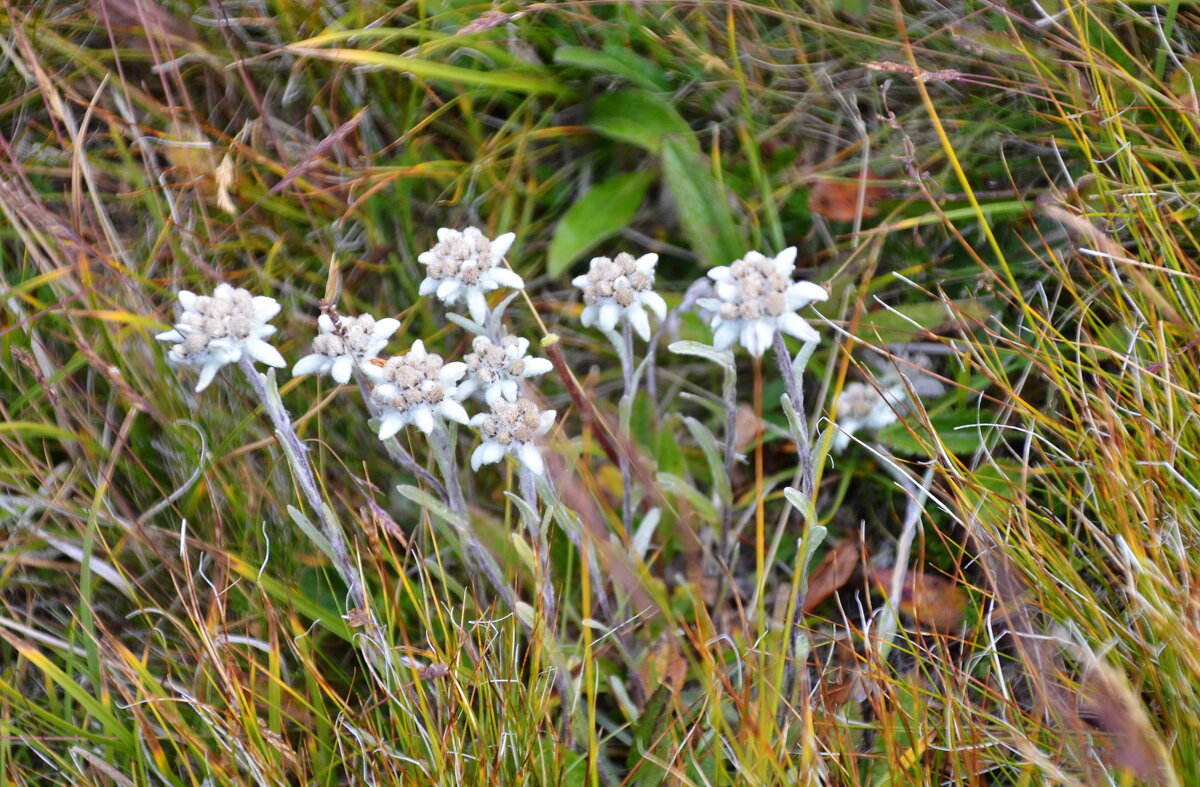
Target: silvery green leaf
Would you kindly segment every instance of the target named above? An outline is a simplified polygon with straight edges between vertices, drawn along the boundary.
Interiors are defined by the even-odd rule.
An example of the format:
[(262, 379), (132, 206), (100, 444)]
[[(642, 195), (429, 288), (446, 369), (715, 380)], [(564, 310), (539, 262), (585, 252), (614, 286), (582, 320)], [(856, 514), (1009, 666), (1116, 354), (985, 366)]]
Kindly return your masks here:
[(290, 505), (286, 509), (293, 522), (318, 549), (331, 560), (335, 567), (338, 563), (334, 551), (330, 543), (323, 533), (298, 509)]
[(661, 518), (661, 509), (656, 507), (650, 510), (642, 520), (637, 529), (632, 540), (632, 550), (639, 559), (644, 559), (654, 533)]
[(784, 487), (783, 493), (788, 502), (798, 511), (806, 515), (809, 509), (810, 502), (808, 497), (798, 490), (792, 487)]
[(712, 346), (693, 341), (676, 341), (669, 345), (667, 349), (676, 354), (699, 357), (711, 361), (727, 369), (734, 368), (734, 358), (732, 353), (716, 350)]
[(457, 528), (465, 527), (466, 525), (451, 509), (439, 500), (420, 488), (408, 485), (398, 485), (397, 490), (400, 494), (418, 505), (432, 516)]
[(450, 321), (477, 335), (487, 335), (486, 329), (466, 316), (453, 313), (447, 312), (445, 317)]
[(656, 474), (656, 479), (659, 485), (665, 492), (683, 495), (693, 507), (694, 513), (709, 522), (716, 522), (720, 519), (717, 509), (710, 500), (682, 478), (668, 473), (661, 472)]
[(730, 505), (732, 501), (731, 481), (725, 473), (724, 465), (716, 439), (712, 434), (710, 430), (694, 418), (689, 416), (684, 418), (685, 425), (705, 455), (713, 481), (713, 487), (719, 501), (726, 506)]
[(514, 299), (523, 292), (520, 290), (513, 290), (493, 309), (488, 313), (488, 321), (493, 331), (493, 335), (499, 335), (499, 326), (504, 312)]
[(503, 494), (521, 511), (522, 515), (527, 521), (534, 522), (539, 522), (540, 518), (531, 505), (520, 496), (507, 491)]

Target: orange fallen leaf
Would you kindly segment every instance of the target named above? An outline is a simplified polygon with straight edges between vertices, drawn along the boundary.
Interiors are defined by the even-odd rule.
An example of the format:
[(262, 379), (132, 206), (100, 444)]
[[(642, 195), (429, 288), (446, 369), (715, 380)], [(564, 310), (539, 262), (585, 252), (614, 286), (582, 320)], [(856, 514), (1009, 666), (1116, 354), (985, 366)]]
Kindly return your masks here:
[[(948, 632), (957, 626), (963, 617), (967, 601), (965, 592), (954, 582), (937, 575), (909, 571), (905, 576), (898, 605), (901, 612), (915, 620), (923, 627), (940, 632)], [(895, 570), (890, 568), (872, 572), (872, 579), (885, 594), (891, 590)]]
[(803, 607), (805, 614), (810, 613), (849, 581), (859, 565), (859, 543), (852, 539), (839, 543), (828, 552), (814, 571), (810, 580)]
[[(861, 179), (856, 177), (851, 179), (817, 179), (810, 190), (809, 203), (810, 212), (831, 221), (852, 221), (858, 216)], [(868, 174), (863, 196), (862, 215), (866, 217), (875, 215), (877, 211), (875, 204), (889, 193), (889, 188), (872, 183), (878, 178)]]

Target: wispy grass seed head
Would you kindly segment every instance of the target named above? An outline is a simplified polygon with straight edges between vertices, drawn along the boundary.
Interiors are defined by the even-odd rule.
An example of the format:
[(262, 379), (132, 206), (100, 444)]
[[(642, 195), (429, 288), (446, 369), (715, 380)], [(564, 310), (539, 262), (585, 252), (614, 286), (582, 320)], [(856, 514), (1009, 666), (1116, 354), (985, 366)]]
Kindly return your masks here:
[(194, 391), (201, 392), (209, 385), (221, 367), (240, 361), (244, 354), (253, 360), (278, 368), (286, 367), (286, 362), (275, 348), (263, 340), (274, 334), (276, 329), (267, 323), (280, 311), (280, 306), (273, 298), (253, 295), (248, 290), (223, 283), (217, 286), (211, 296), (198, 295), (186, 290), (179, 292), (178, 299), (183, 311), (174, 329), (156, 335), (156, 339), (174, 343), (167, 355), (171, 362), (200, 369), (200, 376)]
[(772, 258), (753, 250), (730, 265), (714, 267), (707, 274), (713, 280), (716, 297), (698, 299), (697, 304), (713, 313), (711, 324), (714, 334), (714, 348), (725, 351), (738, 340), (754, 357), (760, 357), (771, 344), (776, 331), (781, 331), (807, 342), (818, 343), (821, 336), (796, 312), (812, 303), (827, 300), (828, 294), (822, 286), (806, 281), (793, 281), (792, 276), (797, 250), (791, 246)]
[(444, 363), (441, 356), (427, 352), (419, 339), (413, 345), (409, 353), (391, 358), (381, 367), (371, 364), (372, 375), (380, 381), (372, 390), (371, 398), (380, 408), (379, 439), (386, 439), (394, 435), (407, 425), (412, 424), (426, 434), (431, 434), (438, 419), (448, 419), (463, 424), (469, 423), (467, 413), (460, 403), (461, 396), (457, 384), (467, 371), (463, 362)]
[(486, 293), (501, 287), (524, 289), (524, 282), (520, 276), (503, 265), (503, 258), (515, 239), (514, 233), (506, 233), (490, 240), (478, 228), (470, 227), (463, 231), (442, 228), (437, 231), (438, 243), (431, 249), (417, 256), (418, 262), (427, 266), (427, 274), (418, 291), (421, 296), (432, 294), (449, 306), (465, 300), (471, 317), (476, 323), (483, 324), (487, 315)]
[(652, 253), (636, 258), (627, 253), (620, 253), (615, 258), (599, 257), (592, 259), (588, 273), (574, 279), (572, 284), (583, 290), (585, 307), (581, 315), (581, 322), (587, 328), (597, 323), (602, 330), (612, 331), (620, 321), (627, 320), (642, 339), (648, 341), (650, 337), (650, 325), (645, 309), (652, 311), (660, 321), (665, 320), (667, 308), (664, 299), (653, 290), (657, 255)]
[(329, 374), (338, 384), (347, 384), (355, 367), (360, 367), (376, 357), (386, 345), (388, 340), (400, 327), (399, 321), (390, 317), (377, 321), (369, 313), (355, 317), (339, 317), (336, 323), (329, 315), (323, 314), (318, 317), (319, 334), (313, 341), (313, 352), (296, 363), (292, 371), (293, 376), (309, 374)]

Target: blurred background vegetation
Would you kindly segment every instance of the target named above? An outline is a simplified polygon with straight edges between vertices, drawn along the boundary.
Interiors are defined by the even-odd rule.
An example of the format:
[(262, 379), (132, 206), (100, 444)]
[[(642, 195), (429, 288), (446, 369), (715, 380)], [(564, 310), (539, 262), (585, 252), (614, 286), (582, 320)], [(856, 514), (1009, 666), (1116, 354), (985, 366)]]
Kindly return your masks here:
[[(901, 1), (660, 3), (92, 0), (6, 5), (0, 17), (0, 772), (13, 784), (918, 784), (1194, 784), (1200, 777), (1200, 620), (1193, 583), (1200, 568), (1199, 320), (1200, 15), (1186, 3)], [(353, 392), (281, 375), (280, 387), (366, 576), (378, 624), (346, 613), (341, 582), (288, 511), (303, 506), (267, 420), (236, 373), (197, 396), (152, 339), (173, 320), (175, 292), (229, 282), (282, 301), (277, 345), (292, 362), (308, 352), (320, 300), (336, 288), (343, 313), (399, 317), (396, 353), (418, 339), (458, 359), (470, 338), (418, 294), (418, 254), (433, 245), (437, 227), (517, 233), (509, 259), (532, 299), (509, 308), (510, 329), (535, 341), (552, 331), (598, 410), (615, 420), (621, 379), (613, 351), (577, 322), (582, 304), (568, 283), (593, 254), (659, 252), (658, 287), (673, 307), (710, 266), (795, 244), (802, 276), (832, 288), (815, 324), (825, 337), (806, 374), (808, 424), (820, 455), (841, 389), (921, 351), (946, 389), (902, 420), (820, 464), (813, 522), (784, 505), (798, 457), (778, 402), (784, 386), (768, 375), (762, 412), (744, 407), (743, 451), (764, 431), (763, 470), (740, 464), (728, 487), (740, 515), (727, 531), (716, 512), (723, 481), (700, 436), (723, 431), (717, 368), (659, 351), (655, 391), (634, 402), (632, 439), (654, 473), (662, 518), (634, 534), (620, 527), (620, 478), (551, 374), (539, 392), (560, 417), (551, 443), (565, 500), (592, 526), (610, 586), (593, 588), (579, 554), (559, 530), (552, 547), (561, 614), (543, 643), (472, 583), (452, 530), (395, 488), (416, 481), (387, 461)], [(475, 529), (531, 604), (537, 591), (501, 468), (467, 478)], [(811, 570), (799, 656), (783, 634), (804, 530), (828, 528)], [(751, 520), (761, 487), (772, 549), (767, 574), (756, 576)], [(708, 340), (708, 328), (690, 312), (670, 326), (671, 338)], [(895, 631), (885, 591), (906, 568)], [(380, 641), (396, 660), (373, 661), (354, 645)], [(550, 663), (568, 673), (575, 697), (559, 695)], [(754, 593), (766, 593), (768, 620), (754, 619)]]

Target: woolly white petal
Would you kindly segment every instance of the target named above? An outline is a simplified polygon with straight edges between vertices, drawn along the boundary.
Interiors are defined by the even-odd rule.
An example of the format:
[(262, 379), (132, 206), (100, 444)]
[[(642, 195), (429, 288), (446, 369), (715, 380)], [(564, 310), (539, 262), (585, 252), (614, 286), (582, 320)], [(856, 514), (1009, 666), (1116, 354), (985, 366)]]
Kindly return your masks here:
[(638, 258), (635, 262), (635, 267), (640, 272), (649, 275), (653, 275), (656, 264), (659, 256), (655, 253), (648, 253)]
[(379, 426), (379, 439), (384, 440), (393, 436), (397, 433), (406, 425), (407, 419), (399, 413), (394, 411), (386, 412), (381, 418)]
[(431, 434), (435, 424), (432, 412), (428, 406), (420, 406), (410, 411), (413, 424), (425, 434)]
[(292, 370), (292, 376), (298, 376), (323, 373), (330, 367), (330, 360), (326, 355), (315, 353), (304, 357), (295, 364)]
[(869, 429), (873, 431), (877, 431), (894, 422), (897, 420), (897, 414), (886, 401), (879, 401), (870, 411), (864, 421), (864, 425)]
[(838, 427), (844, 427), (839, 423), (836, 427), (839, 430), (834, 434), (831, 445), (831, 451), (835, 453), (840, 453), (844, 451), (849, 444), (850, 440), (850, 434)]
[(439, 405), (439, 411), (444, 417), (448, 419), (464, 425), (468, 424), (470, 420), (466, 411), (461, 404), (453, 399), (447, 398), (442, 401)]
[(572, 285), (577, 288), (583, 289), (587, 286), (589, 277), (586, 275), (576, 276), (572, 281)]
[(411, 346), (408, 355), (412, 357), (415, 360), (423, 360), (427, 355), (424, 345), (422, 340), (418, 339)]
[(418, 263), (424, 264), (428, 265), (438, 259), (438, 255), (431, 250), (423, 252), (417, 256)]
[(491, 252), (494, 260), (498, 261), (505, 256), (515, 240), (515, 234), (510, 232), (502, 234), (491, 241)]
[(510, 269), (501, 267), (497, 267), (490, 270), (487, 275), (494, 284), (497, 285), (514, 289), (524, 289), (524, 282), (522, 277)]
[(786, 295), (789, 307), (797, 309), (802, 308), (814, 302), (822, 302), (827, 300), (829, 296), (828, 292), (821, 286), (809, 281), (795, 282), (787, 288)]
[(540, 358), (529, 358), (525, 360), (525, 371), (523, 376), (527, 378), (542, 375), (553, 370), (553, 364), (548, 359)]
[(327, 314), (323, 313), (318, 316), (317, 320), (318, 328), (321, 333), (332, 333), (334, 326), (332, 319)]
[(400, 328), (401, 324), (399, 320), (392, 318), (384, 318), (376, 322), (371, 334), (378, 339), (386, 339), (390, 337)]
[(649, 320), (645, 311), (641, 308), (631, 308), (626, 310), (626, 316), (632, 327), (644, 341), (649, 341), (650, 337), (650, 327)]
[(713, 345), (715, 349), (723, 351), (728, 349), (738, 338), (740, 321), (732, 321), (726, 322), (722, 321), (718, 327), (714, 329)]
[(461, 379), (466, 373), (468, 369), (467, 365), (462, 362), (445, 363), (439, 372), (439, 380), (445, 387)]
[(211, 360), (202, 367), (197, 384), (194, 390), (198, 393), (202, 392), (213, 380), (217, 372), (223, 364)]
[(267, 343), (257, 339), (249, 339), (245, 341), (245, 351), (251, 358), (272, 367), (281, 368), (286, 367), (286, 361), (276, 348)]
[(185, 310), (190, 311), (194, 310), (195, 303), (198, 296), (193, 292), (185, 290), (181, 290), (177, 297), (180, 304)]
[(598, 323), (600, 328), (605, 331), (612, 331), (615, 327), (621, 315), (622, 311), (621, 307), (612, 300), (605, 300), (599, 307), (599, 312)]
[(503, 397), (503, 384), (495, 383), (487, 386), (484, 390), (484, 397), (487, 404), (494, 407)]
[(472, 455), (472, 468), (477, 471), (482, 464), (492, 464), (501, 460), (505, 453), (504, 448), (497, 442), (493, 440), (486, 440), (480, 446), (476, 448)]
[(439, 286), (440, 280), (429, 277), (426, 277), (419, 286), (418, 292), (420, 296), (427, 296), (436, 292)]
[(515, 380), (511, 379), (507, 379), (498, 384), (503, 398), (510, 402), (516, 402), (518, 393), (518, 386)]
[(757, 320), (743, 322), (740, 334), (740, 341), (753, 357), (761, 357), (773, 338), (773, 329), (764, 322)]
[(721, 301), (736, 303), (739, 299), (740, 291), (739, 287), (731, 281), (718, 282), (714, 285), (714, 289), (717, 296)]
[(253, 299), (253, 307), (256, 319), (262, 322), (265, 322), (273, 318), (281, 309), (281, 305), (273, 298), (266, 296), (255, 296)]
[(660, 321), (666, 321), (667, 305), (664, 299), (657, 292), (651, 291), (646, 291), (641, 294), (641, 302), (650, 308)]
[(179, 342), (184, 342), (184, 337), (176, 328), (168, 331), (156, 334), (155, 339), (160, 341)]
[(556, 415), (556, 410), (546, 410), (541, 413), (539, 417), (539, 426), (535, 433), (540, 435), (545, 434), (553, 426)]
[(481, 427), (483, 423), (490, 415), (489, 413), (479, 413), (469, 419), (469, 425), (476, 428)]
[(383, 379), (383, 368), (373, 363), (365, 362), (359, 365), (360, 369), (368, 379), (374, 382), (378, 382)]
[(477, 323), (481, 325), (485, 323), (488, 313), (488, 308), (487, 301), (483, 293), (477, 288), (471, 287), (467, 293), (467, 302), (468, 310), (472, 319)]
[(786, 275), (790, 276), (794, 269), (794, 265), (797, 254), (797, 248), (793, 246), (785, 249), (778, 254), (774, 259), (774, 264), (777, 270)]
[(331, 377), (340, 384), (345, 384), (349, 382), (352, 373), (355, 365), (354, 360), (350, 355), (341, 355), (332, 362)]
[(698, 298), (696, 301), (696, 305), (700, 308), (707, 311), (716, 313), (719, 310), (721, 303), (720, 299), (707, 297), (705, 298)]
[(461, 282), (457, 279), (451, 278), (440, 280), (436, 290), (436, 296), (443, 301), (451, 302), (456, 301), (458, 297), (458, 293), (462, 286)]
[(533, 445), (527, 443), (521, 445), (516, 451), (519, 461), (535, 475), (541, 476), (544, 471), (544, 463), (538, 449)]
[(581, 324), (585, 327), (591, 327), (595, 322), (598, 316), (598, 309), (596, 305), (592, 304), (593, 305), (587, 305), (583, 310), (580, 317)]
[(777, 323), (780, 330), (803, 341), (810, 343), (818, 343), (821, 335), (806, 321), (794, 313), (788, 312), (777, 318)]
[(711, 269), (707, 272), (708, 277), (715, 282), (723, 282), (728, 280), (730, 275), (730, 268), (727, 266), (718, 266)]
[(439, 242), (443, 242), (457, 234), (457, 231), (450, 228), (442, 227), (435, 232)]

